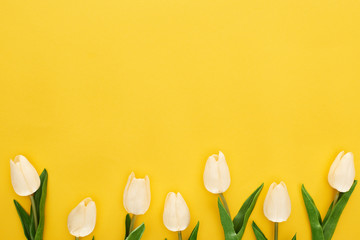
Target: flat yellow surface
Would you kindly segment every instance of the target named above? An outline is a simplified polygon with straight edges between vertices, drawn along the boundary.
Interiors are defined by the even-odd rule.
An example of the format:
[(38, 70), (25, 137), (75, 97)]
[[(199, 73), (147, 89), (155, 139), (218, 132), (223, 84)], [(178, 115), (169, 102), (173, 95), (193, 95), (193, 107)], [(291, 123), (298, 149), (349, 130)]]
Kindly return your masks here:
[[(337, 153), (342, 150), (354, 152), (358, 178), (360, 169), (360, 1), (342, 1), (190, 0), (88, 0), (36, 1), (2, 0), (0, 4), (0, 184), (1, 240), (25, 240), (12, 200), (17, 198), (28, 210), (29, 200), (14, 193), (10, 182), (9, 159), (19, 154), (26, 155), (39, 172), (46, 167), (49, 173), (48, 197), (46, 207), (46, 221), (45, 240), (73, 239), (67, 229), (67, 215), (84, 198), (90, 196), (96, 201), (98, 213), (95, 235), (97, 240), (117, 240), (123, 237), (125, 212), (122, 202), (122, 195), (128, 176), (133, 169), (138, 178), (148, 174), (151, 181), (152, 201), (149, 211), (138, 219), (147, 223), (143, 240), (176, 239), (177, 235), (167, 230), (162, 223), (162, 214), (165, 197), (169, 191), (181, 191), (191, 211), (191, 225), (184, 233), (185, 238), (200, 219), (199, 240), (224, 239), (219, 219), (216, 196), (206, 191), (201, 179), (207, 156), (222, 150), (226, 156), (231, 173), (232, 184), (226, 194), (233, 216), (249, 194), (264, 181), (265, 187), (249, 221), (255, 220), (268, 237), (272, 238), (273, 226), (263, 215), (262, 206), (268, 188), (273, 181), (285, 180), (291, 196), (292, 212), (288, 221), (280, 225), (280, 240), (290, 239), (296, 231), (299, 239), (310, 239), (310, 229), (300, 191), (301, 184), (304, 183), (324, 216), (334, 194), (327, 182), (327, 172)], [(341, 217), (333, 239), (338, 240), (359, 239), (360, 191), (358, 186)], [(243, 239), (255, 239), (249, 223)]]

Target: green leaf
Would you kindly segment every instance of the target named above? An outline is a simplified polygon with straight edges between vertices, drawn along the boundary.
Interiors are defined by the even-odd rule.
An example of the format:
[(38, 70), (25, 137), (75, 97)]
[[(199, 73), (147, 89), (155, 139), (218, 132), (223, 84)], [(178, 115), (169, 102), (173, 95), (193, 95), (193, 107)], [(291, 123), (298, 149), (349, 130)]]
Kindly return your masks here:
[(292, 240), (296, 240), (296, 233), (293, 238), (292, 239)]
[(246, 200), (243, 204), (238, 213), (235, 217), (233, 221), (234, 227), (234, 229), (238, 236), (238, 239), (241, 239), (245, 231), (246, 226), (249, 218), (254, 208), (257, 201), (258, 197), (261, 192), (263, 188), (264, 184), (261, 184)]
[(130, 214), (128, 214), (126, 215), (125, 224), (125, 228), (126, 232), (125, 239), (129, 236), (130, 230), (131, 219)]
[(125, 239), (128, 240), (137, 240), (141, 239), (142, 236), (145, 229), (145, 226), (143, 222), (142, 224), (130, 233), (129, 236)]
[(21, 221), (24, 232), (25, 237), (29, 240), (31, 240), (30, 233), (30, 228), (29, 230), (30, 222), (30, 217), (29, 215), (19, 203), (15, 200), (14, 201), (14, 202), (16, 209)]
[(35, 227), (35, 223), (33, 215), (33, 211), (31, 207), (30, 212), (30, 223), (29, 228), (30, 232), (30, 236), (32, 240), (34, 239), (36, 234)]
[(322, 223), (322, 226), (324, 226), (328, 219), (333, 208), (333, 202), (331, 202), (330, 206)]
[(329, 240), (331, 239), (333, 235), (338, 222), (341, 215), (350, 197), (356, 186), (357, 182), (357, 180), (355, 180), (352, 186), (349, 191), (341, 194), (337, 202), (334, 207), (331, 211), (327, 220), (323, 227), (323, 231), (325, 239), (325, 240)]
[(197, 238), (198, 231), (199, 227), (199, 221), (198, 221), (196, 226), (194, 228), (188, 240), (196, 240)]
[(317, 240), (323, 240), (325, 239), (323, 233), (322, 227), (321, 218), (320, 214), (313, 200), (305, 188), (303, 184), (301, 190), (301, 191), (308, 215), (310, 223), (312, 235), (312, 239)]
[(260, 229), (253, 220), (252, 225), (252, 226), (256, 239), (259, 240), (267, 240), (267, 239), (263, 233)]
[[(45, 168), (40, 176), (40, 179), (41, 183), (40, 187), (35, 194), (35, 202), (38, 201), (38, 208), (39, 213), (38, 218), (39, 218), (39, 222), (35, 237), (35, 240), (41, 240), (43, 239), (43, 235), (45, 220), (45, 204), (47, 192), (47, 187), (48, 175), (46, 170)], [(40, 193), (40, 196), (36, 196), (39, 195)]]
[(225, 209), (219, 197), (218, 199), (218, 205), (220, 216), (221, 223), (224, 231), (225, 239), (226, 240), (236, 240), (238, 239), (235, 232), (233, 223), (230, 216), (229, 215)]

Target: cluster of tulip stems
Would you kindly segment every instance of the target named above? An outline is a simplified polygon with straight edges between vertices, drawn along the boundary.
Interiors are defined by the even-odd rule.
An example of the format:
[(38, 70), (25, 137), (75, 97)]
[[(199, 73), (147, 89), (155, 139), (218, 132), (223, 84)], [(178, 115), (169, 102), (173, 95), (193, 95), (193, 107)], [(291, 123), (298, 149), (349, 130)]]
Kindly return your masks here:
[[(337, 191), (325, 217), (322, 219), (314, 201), (303, 185), (301, 191), (309, 219), (313, 240), (330, 240), (333, 235), (341, 214), (351, 195), (356, 185), (353, 155), (351, 152), (346, 153), (340, 152), (332, 164), (328, 176), (329, 185)], [(26, 239), (31, 240), (42, 240), (45, 221), (45, 205), (48, 175), (46, 170), (39, 176), (36, 170), (24, 156), (20, 155), (10, 160), (11, 182), (16, 193), (21, 196), (29, 196), (31, 203), (30, 214), (14, 199), (16, 209), (20, 218)], [(242, 239), (248, 221), (264, 185), (259, 186), (244, 202), (236, 216), (232, 219), (230, 214), (229, 207), (225, 199), (224, 192), (230, 187), (230, 172), (223, 153), (210, 155), (206, 163), (203, 177), (205, 188), (210, 192), (218, 195), (218, 206), (220, 218), (226, 240), (238, 240)], [(137, 179), (132, 171), (129, 177), (124, 191), (123, 200), (124, 207), (128, 213), (125, 219), (125, 240), (137, 240), (141, 238), (145, 229), (144, 223), (135, 228), (137, 216), (145, 214), (149, 208), (151, 196), (150, 189), (150, 181), (148, 177)], [(274, 239), (278, 240), (279, 223), (286, 221), (289, 217), (291, 212), (291, 203), (285, 182), (275, 183), (270, 184), (263, 206), (263, 211), (266, 218), (274, 223)], [(166, 197), (163, 214), (163, 223), (168, 230), (177, 233), (178, 239), (182, 240), (182, 232), (190, 225), (190, 211), (184, 199), (180, 193), (169, 192)], [(96, 203), (90, 198), (86, 198), (73, 209), (68, 216), (68, 230), (76, 239), (90, 235), (94, 231), (96, 220)], [(266, 236), (253, 221), (252, 227), (257, 240), (267, 240)], [(193, 240), (197, 239), (199, 227), (199, 221), (194, 228), (188, 239)], [(296, 233), (292, 239), (296, 239)]]

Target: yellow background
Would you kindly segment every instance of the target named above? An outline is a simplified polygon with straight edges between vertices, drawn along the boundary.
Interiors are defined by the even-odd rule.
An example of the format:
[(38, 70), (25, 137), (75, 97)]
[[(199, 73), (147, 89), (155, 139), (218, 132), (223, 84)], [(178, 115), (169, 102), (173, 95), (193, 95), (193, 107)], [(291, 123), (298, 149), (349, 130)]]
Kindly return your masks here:
[[(271, 240), (274, 226), (263, 216), (262, 205), (269, 185), (274, 181), (284, 180), (288, 186), (292, 203), (292, 212), (288, 222), (280, 224), (280, 239), (290, 239), (296, 231), (300, 239), (310, 239), (310, 229), (300, 191), (301, 183), (305, 184), (324, 215), (334, 193), (327, 183), (327, 172), (337, 153), (342, 150), (354, 152), (357, 176), (360, 176), (360, 106), (360, 5), (359, 1), (311, 0), (294, 1), (236, 0), (91, 0), (34, 1), (0, 0), (0, 103), (1, 239), (24, 239), (22, 229), (12, 201), (16, 199), (29, 208), (29, 199), (15, 195), (10, 182), (9, 159), (19, 154), (26, 155), (39, 172), (46, 166), (49, 173), (48, 197), (46, 207), (45, 240), (73, 239), (67, 229), (67, 214), (85, 197), (90, 196), (97, 202), (98, 216), (94, 234), (98, 240), (123, 238), (125, 211), (122, 204), (122, 195), (128, 176), (133, 169), (138, 178), (148, 174), (151, 181), (152, 201), (149, 211), (138, 219), (147, 223), (143, 239), (176, 239), (176, 234), (168, 231), (162, 224), (163, 202), (168, 191), (180, 191), (187, 202), (191, 212), (191, 226), (184, 232), (185, 237), (200, 219), (199, 239), (223, 239), (215, 196), (205, 190), (202, 180), (203, 169), (208, 156), (223, 150), (231, 172), (231, 185), (226, 194), (233, 216), (249, 194), (264, 181), (265, 187), (250, 219), (255, 221)], [(360, 229), (357, 222), (360, 215), (360, 190), (358, 186), (341, 218), (333, 239), (359, 239)], [(249, 224), (243, 239), (255, 239)]]

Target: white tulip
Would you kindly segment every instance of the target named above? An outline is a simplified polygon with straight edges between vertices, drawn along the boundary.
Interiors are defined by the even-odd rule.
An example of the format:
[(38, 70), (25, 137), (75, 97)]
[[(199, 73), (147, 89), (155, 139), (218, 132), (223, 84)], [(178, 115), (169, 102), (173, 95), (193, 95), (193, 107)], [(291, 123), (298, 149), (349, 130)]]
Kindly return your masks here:
[(180, 193), (175, 194), (174, 192), (170, 192), (167, 196), (165, 202), (163, 217), (163, 221), (166, 228), (173, 232), (182, 231), (186, 229), (189, 225), (190, 221), (190, 212), (188, 207), (185, 201)]
[(94, 200), (93, 202), (91, 198), (86, 198), (75, 207), (70, 213), (68, 217), (68, 229), (71, 235), (72, 235), (78, 238), (79, 237), (84, 237), (88, 235), (94, 230), (96, 221), (96, 206)]
[(147, 175), (145, 178), (135, 178), (135, 175), (133, 171), (129, 176), (128, 181), (124, 192), (124, 196), (123, 203), (125, 208), (128, 213), (131, 213), (135, 215), (143, 215), (149, 209), (151, 197), (150, 188), (150, 181)]
[(38, 190), (40, 186), (40, 179), (38, 174), (36, 170), (31, 164), (24, 156), (20, 155), (19, 155), (15, 157), (14, 161), (10, 159), (11, 181), (11, 182), (16, 193), (21, 196), (28, 196), (32, 194)]
[(220, 151), (219, 150), (219, 155), (215, 154), (211, 155), (207, 160), (203, 176), (204, 184), (207, 190), (212, 193), (217, 194), (225, 192), (229, 187), (230, 185), (230, 174), (228, 166), (226, 162), (224, 154)]
[(277, 186), (276, 182), (272, 183), (269, 189), (265, 199), (263, 208), (264, 214), (270, 221), (277, 223), (286, 221), (289, 217), (291, 212), (291, 203), (287, 188), (284, 182), (280, 182)]
[(348, 192), (351, 187), (353, 183), (355, 178), (355, 174), (354, 159), (353, 153), (349, 152), (344, 155), (344, 150), (337, 155), (337, 156), (331, 166), (328, 176), (328, 181), (331, 186), (332, 187), (340, 192)]

